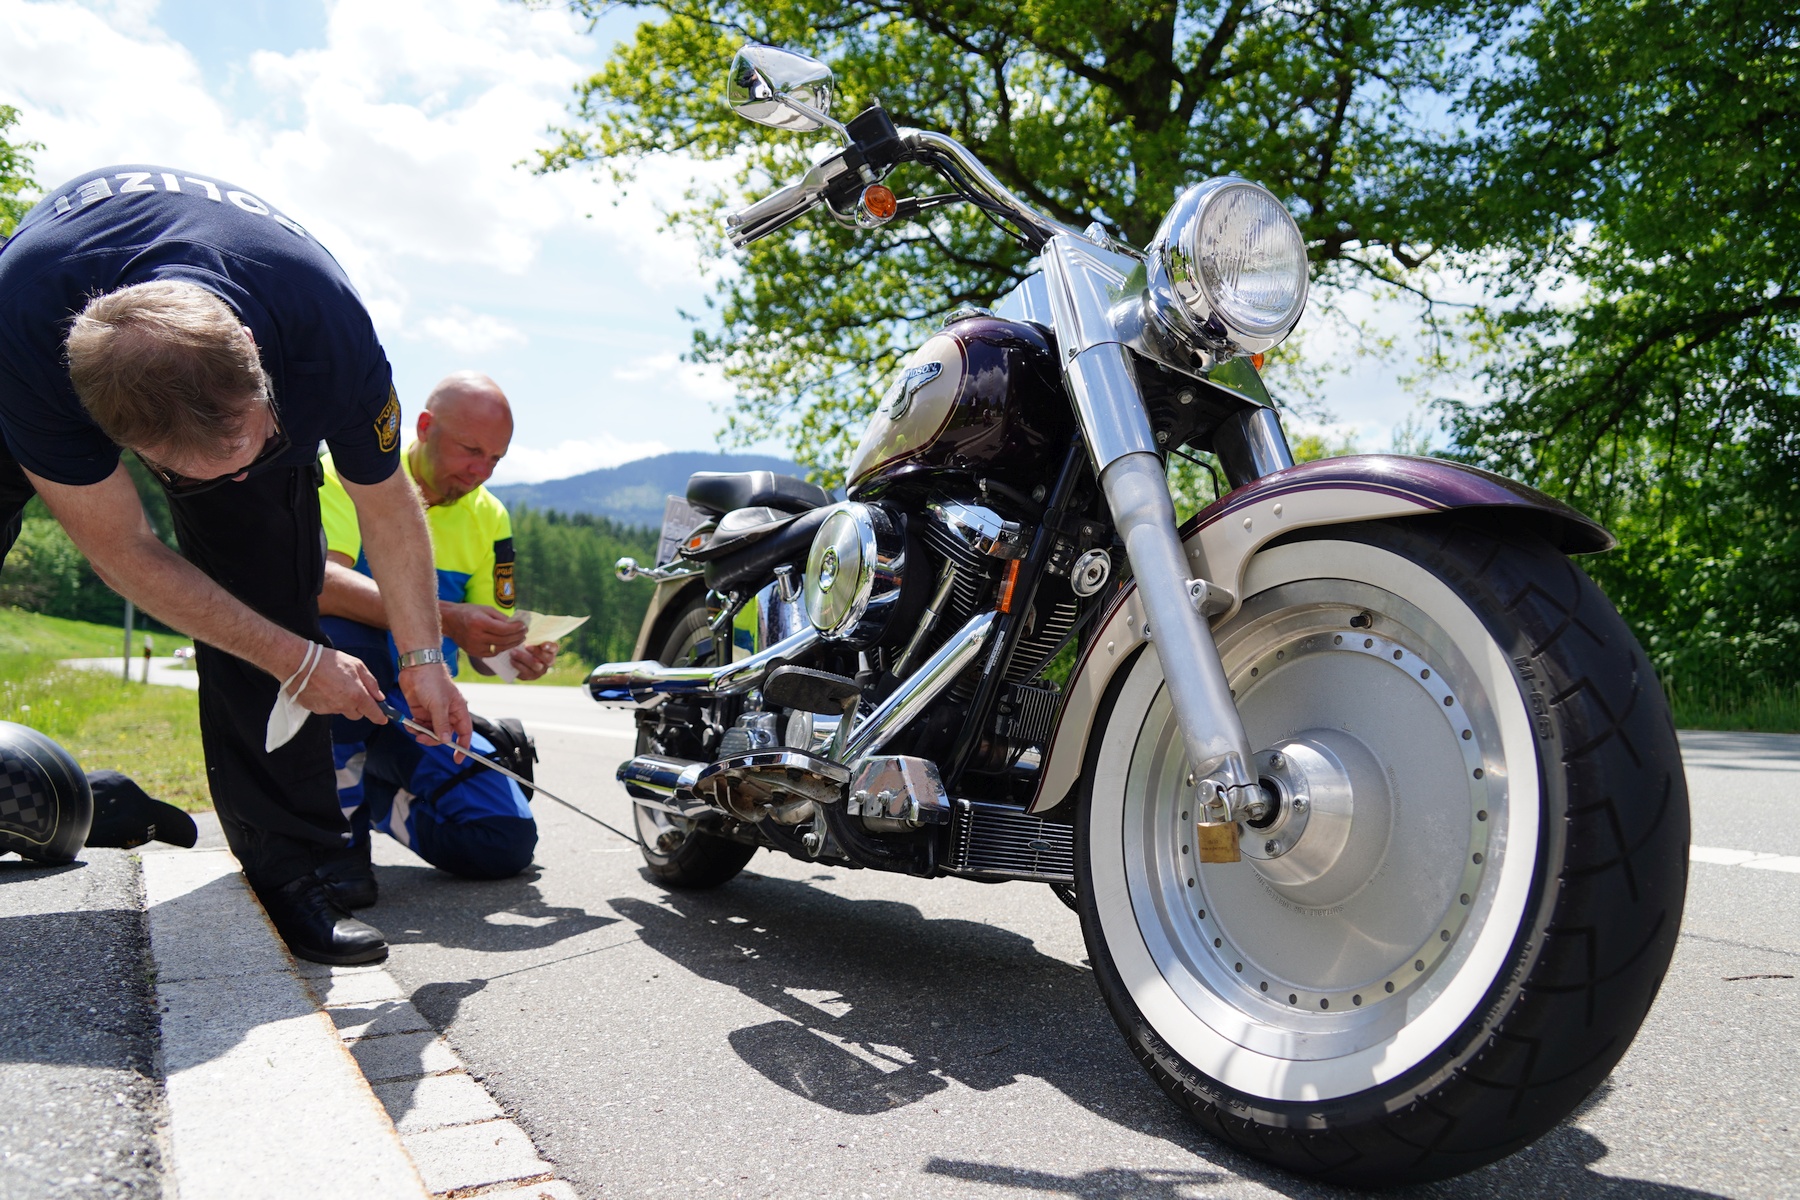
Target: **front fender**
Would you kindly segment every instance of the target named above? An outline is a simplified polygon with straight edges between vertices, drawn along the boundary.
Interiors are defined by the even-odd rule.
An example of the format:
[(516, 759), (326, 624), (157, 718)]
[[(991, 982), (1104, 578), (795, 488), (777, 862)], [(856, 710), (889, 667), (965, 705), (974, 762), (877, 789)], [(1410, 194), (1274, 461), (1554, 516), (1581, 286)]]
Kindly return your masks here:
[[(1301, 529), (1460, 510), (1490, 510), (1498, 517), (1526, 523), (1566, 553), (1595, 553), (1617, 544), (1609, 532), (1582, 513), (1534, 489), (1485, 470), (1440, 459), (1393, 455), (1361, 455), (1313, 461), (1278, 471), (1226, 495), (1190, 519), (1180, 530), (1193, 574), (1229, 591), (1229, 605), (1211, 619), (1215, 626), (1229, 619), (1240, 605), (1244, 574), (1253, 555), (1269, 541)], [(1080, 774), (1094, 722), (1106, 690), (1120, 666), (1144, 643), (1144, 613), (1135, 584), (1128, 585), (1103, 616), (1069, 680), (1031, 810), (1039, 813), (1064, 801)]]

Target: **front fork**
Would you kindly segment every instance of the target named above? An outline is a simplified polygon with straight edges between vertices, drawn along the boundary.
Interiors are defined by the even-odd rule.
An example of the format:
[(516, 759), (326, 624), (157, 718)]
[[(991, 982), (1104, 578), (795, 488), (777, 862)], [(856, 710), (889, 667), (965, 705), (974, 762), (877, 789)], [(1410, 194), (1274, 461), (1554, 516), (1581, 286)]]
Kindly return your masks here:
[[(1096, 465), (1101, 486), (1133, 570), (1146, 617), (1145, 635), (1160, 658), (1171, 702), (1193, 769), (1203, 860), (1237, 861), (1236, 821), (1260, 814), (1266, 800), (1251, 765), (1251, 749), (1208, 623), (1197, 600), (1206, 590), (1194, 576), (1180, 539), (1163, 460), (1157, 450), (1126, 347), (1107, 341), (1076, 352), (1065, 366), (1074, 403)], [(1233, 428), (1260, 474), (1292, 463), (1272, 410), (1248, 410)]]

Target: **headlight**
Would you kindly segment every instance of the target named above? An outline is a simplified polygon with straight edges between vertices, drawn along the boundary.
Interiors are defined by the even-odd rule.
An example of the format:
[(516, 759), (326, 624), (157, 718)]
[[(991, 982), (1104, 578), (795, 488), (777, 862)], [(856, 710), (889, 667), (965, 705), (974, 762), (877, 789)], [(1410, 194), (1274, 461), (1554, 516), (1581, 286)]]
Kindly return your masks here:
[(1159, 317), (1182, 338), (1209, 348), (1256, 353), (1278, 344), (1299, 320), (1307, 294), (1307, 267), (1304, 240), (1292, 216), (1270, 192), (1245, 180), (1215, 179), (1188, 189), (1172, 208), (1150, 246), (1150, 286)]

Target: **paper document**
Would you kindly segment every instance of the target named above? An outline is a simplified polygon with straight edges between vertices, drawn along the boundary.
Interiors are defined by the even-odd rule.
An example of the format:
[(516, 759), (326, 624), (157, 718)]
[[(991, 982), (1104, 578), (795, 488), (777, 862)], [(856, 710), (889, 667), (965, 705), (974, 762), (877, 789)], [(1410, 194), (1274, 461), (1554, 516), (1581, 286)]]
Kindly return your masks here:
[[(527, 622), (528, 628), (523, 646), (533, 646), (562, 639), (589, 620), (588, 616), (577, 616), (542, 614), (518, 609), (514, 614), (515, 619)], [(517, 682), (518, 673), (512, 661), (511, 650), (478, 660), (492, 670), (496, 678), (509, 683)]]

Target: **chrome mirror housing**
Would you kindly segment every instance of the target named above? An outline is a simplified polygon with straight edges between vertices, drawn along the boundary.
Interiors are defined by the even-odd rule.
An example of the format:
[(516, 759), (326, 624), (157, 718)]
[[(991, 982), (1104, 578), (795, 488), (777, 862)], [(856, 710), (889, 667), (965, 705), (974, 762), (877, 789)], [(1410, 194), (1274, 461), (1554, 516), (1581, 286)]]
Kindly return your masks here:
[(739, 115), (755, 123), (791, 132), (809, 132), (826, 126), (839, 127), (829, 117), (835, 78), (829, 66), (809, 57), (768, 45), (750, 44), (739, 50), (732, 63), (727, 83), (727, 103)]

